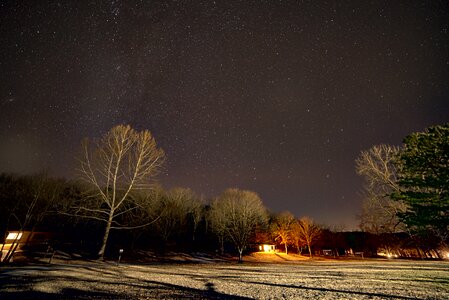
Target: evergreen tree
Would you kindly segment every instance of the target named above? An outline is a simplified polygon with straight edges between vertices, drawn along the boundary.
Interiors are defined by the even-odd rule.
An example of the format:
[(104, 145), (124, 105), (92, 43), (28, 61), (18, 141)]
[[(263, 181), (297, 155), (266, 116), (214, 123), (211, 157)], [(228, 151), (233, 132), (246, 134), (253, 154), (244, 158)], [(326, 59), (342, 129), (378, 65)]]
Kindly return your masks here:
[(393, 193), (394, 198), (404, 201), (408, 207), (406, 211), (399, 214), (400, 219), (405, 223), (412, 233), (427, 235), (431, 233), (439, 237), (440, 241), (447, 241), (449, 228), (449, 122), (448, 124), (431, 127), (424, 132), (414, 133), (406, 137), (404, 141), (404, 147), (401, 152), (399, 160), (399, 181), (400, 191)]

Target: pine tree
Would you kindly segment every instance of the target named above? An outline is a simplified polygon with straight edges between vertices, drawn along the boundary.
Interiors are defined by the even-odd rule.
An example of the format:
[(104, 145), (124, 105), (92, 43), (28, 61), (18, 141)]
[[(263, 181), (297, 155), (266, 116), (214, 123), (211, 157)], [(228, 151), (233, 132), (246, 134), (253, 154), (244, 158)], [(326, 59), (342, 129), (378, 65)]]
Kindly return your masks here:
[(398, 215), (401, 219), (414, 234), (427, 234), (432, 233), (439, 237), (440, 241), (446, 241), (449, 237), (449, 129), (449, 124), (430, 127), (424, 132), (414, 133), (406, 137), (404, 141), (404, 147), (401, 152), (399, 162), (399, 181), (400, 191), (394, 193), (393, 197), (404, 201), (408, 207), (406, 211)]

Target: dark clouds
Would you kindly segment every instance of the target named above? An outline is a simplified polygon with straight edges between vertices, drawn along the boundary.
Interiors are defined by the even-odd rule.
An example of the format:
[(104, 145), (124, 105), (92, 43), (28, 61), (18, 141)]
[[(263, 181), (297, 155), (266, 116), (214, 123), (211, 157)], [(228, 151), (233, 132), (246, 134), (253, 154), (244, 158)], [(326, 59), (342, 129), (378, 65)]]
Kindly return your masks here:
[(188, 1), (128, 1), (55, 3), (1, 3), (0, 52), (1, 83), (0, 88), (0, 171), (27, 173), (49, 168), (58, 175), (73, 176), (74, 157), (82, 137), (100, 135), (117, 123), (129, 123), (139, 129), (150, 129), (168, 155), (166, 171), (159, 179), (167, 186), (185, 186), (212, 197), (227, 187), (249, 188), (258, 192), (269, 207), (275, 210), (289, 210), (298, 215), (310, 215), (322, 222), (354, 226), (361, 199), (358, 193), (362, 182), (354, 173), (354, 160), (360, 151), (379, 143), (399, 144), (405, 135), (431, 125), (449, 121), (449, 42), (448, 38), (449, 6), (446, 1), (381, 1), (370, 3), (359, 1), (314, 1), (307, 3), (296, 1)]

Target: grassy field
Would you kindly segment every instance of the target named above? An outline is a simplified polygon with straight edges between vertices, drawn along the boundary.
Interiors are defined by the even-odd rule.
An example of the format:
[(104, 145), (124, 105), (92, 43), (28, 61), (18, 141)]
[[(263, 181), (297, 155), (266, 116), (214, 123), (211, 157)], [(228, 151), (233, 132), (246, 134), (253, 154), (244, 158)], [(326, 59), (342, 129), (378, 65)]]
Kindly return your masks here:
[(64, 299), (68, 298), (87, 299), (245, 299), (449, 299), (449, 261), (360, 260), (354, 261), (303, 260), (269, 263), (251, 261), (241, 264), (233, 262), (184, 263), (123, 264), (91, 262), (63, 263), (48, 265), (34, 265), (18, 267), (4, 267), (0, 269), (0, 299)]

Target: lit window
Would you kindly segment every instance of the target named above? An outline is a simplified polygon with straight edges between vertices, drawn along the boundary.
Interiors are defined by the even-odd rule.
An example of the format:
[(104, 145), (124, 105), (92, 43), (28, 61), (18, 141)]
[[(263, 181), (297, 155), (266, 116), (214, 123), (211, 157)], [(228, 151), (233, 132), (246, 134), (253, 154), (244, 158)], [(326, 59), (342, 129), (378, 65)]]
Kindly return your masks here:
[(271, 245), (263, 245), (264, 251), (266, 252), (270, 252), (271, 250)]
[(8, 233), (8, 235), (6, 239), (9, 240), (20, 240), (22, 236), (22, 232), (12, 232)]

